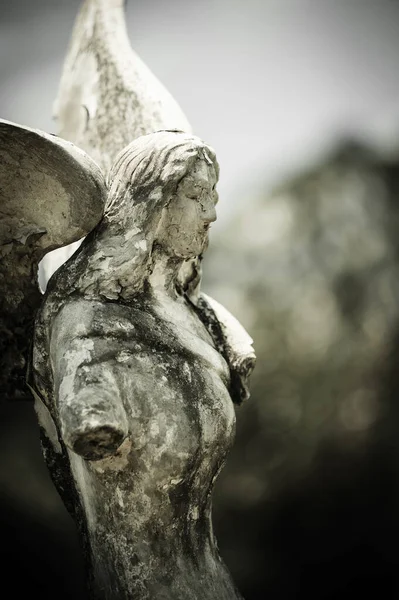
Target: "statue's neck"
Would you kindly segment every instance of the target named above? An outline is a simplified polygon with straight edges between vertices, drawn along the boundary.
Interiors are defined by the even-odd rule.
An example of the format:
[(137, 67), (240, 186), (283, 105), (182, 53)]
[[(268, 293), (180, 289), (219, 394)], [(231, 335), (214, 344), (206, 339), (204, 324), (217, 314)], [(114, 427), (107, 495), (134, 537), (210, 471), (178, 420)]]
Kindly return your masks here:
[(178, 276), (183, 260), (183, 259), (164, 254), (157, 246), (152, 253), (152, 260), (153, 268), (147, 280), (150, 287), (155, 295), (166, 295), (172, 298), (177, 298), (176, 285)]
[(136, 260), (135, 247), (121, 235), (115, 234), (109, 232), (99, 231), (98, 235), (90, 242), (90, 251), (86, 256), (85, 271), (81, 281), (81, 287), (86, 290), (92, 288), (94, 292), (111, 299), (122, 298), (127, 300), (137, 294), (139, 282), (146, 281), (155, 295), (162, 296), (168, 296), (173, 299), (177, 298), (176, 285), (180, 269), (184, 259), (167, 255), (161, 248), (155, 245), (150, 257), (143, 264)]

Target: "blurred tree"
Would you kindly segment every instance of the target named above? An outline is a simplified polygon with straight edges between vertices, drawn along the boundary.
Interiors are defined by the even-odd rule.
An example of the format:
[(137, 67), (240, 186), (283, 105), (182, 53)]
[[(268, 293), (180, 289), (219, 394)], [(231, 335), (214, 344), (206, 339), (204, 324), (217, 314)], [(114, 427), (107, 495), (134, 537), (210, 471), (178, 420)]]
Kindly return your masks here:
[(395, 599), (399, 590), (397, 538), (399, 531), (399, 508), (397, 374), (399, 346), (399, 164), (396, 157), (383, 157), (350, 141), (320, 165), (262, 198), (243, 202), (241, 212), (212, 244), (204, 271), (209, 291), (236, 315), (254, 337), (258, 360), (253, 379), (251, 400), (239, 411), (237, 443), (220, 481), (215, 506), (215, 525), (222, 551), (247, 599), (266, 597), (267, 593), (283, 598), (340, 598), (372, 590)]

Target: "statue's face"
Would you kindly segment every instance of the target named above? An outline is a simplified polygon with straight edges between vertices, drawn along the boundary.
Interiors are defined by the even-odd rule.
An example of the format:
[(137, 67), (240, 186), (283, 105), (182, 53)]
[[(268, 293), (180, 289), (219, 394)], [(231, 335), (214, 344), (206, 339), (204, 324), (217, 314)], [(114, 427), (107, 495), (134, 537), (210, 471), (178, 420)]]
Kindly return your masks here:
[(215, 188), (217, 181), (216, 173), (213, 166), (207, 164), (205, 160), (199, 159), (195, 164), (192, 170), (179, 182), (176, 193), (164, 209), (157, 238), (157, 242), (171, 255), (183, 258), (189, 258), (199, 255), (205, 250), (208, 240), (208, 231), (210, 226), (216, 219), (215, 205), (218, 198)]

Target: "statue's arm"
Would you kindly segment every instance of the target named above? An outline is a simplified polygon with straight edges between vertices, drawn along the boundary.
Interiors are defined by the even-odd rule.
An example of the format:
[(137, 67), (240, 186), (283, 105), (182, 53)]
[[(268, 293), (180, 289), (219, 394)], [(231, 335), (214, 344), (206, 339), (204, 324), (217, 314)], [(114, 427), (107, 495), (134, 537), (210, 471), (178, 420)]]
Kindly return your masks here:
[(87, 460), (98, 460), (115, 453), (128, 434), (128, 424), (118, 384), (114, 373), (112, 360), (107, 353), (107, 340), (90, 337), (84, 330), (87, 317), (84, 310), (72, 305), (63, 309), (57, 317), (52, 328), (51, 345), (51, 353), (57, 412), (63, 440), (70, 449)]

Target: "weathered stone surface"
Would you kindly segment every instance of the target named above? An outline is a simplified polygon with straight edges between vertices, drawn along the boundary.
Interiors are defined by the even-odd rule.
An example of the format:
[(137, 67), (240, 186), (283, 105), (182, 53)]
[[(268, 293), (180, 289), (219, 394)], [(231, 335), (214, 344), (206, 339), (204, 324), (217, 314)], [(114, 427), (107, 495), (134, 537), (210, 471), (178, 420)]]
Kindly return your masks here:
[(215, 220), (216, 186), (219, 170), (213, 150), (197, 138), (184, 133), (163, 131), (137, 139), (118, 155), (110, 174), (109, 194), (103, 219), (74, 255), (50, 280), (45, 300), (36, 320), (33, 361), (33, 380), (48, 465), (61, 494), (77, 522), (90, 565), (89, 576), (94, 599), (139, 599), (204, 600), (241, 598), (217, 550), (211, 524), (211, 496), (214, 483), (234, 439), (235, 415), (232, 398), (239, 402), (246, 396), (246, 382), (255, 363), (250, 338), (225, 309), (220, 322), (207, 297), (198, 294), (200, 278), (195, 272), (195, 296), (188, 297), (192, 272), (181, 271), (182, 264), (202, 255), (207, 246), (209, 224)]
[(191, 128), (181, 109), (166, 89), (131, 48), (126, 30), (124, 10), (125, 0), (85, 0), (75, 24), (54, 110), (60, 135), (78, 145), (86, 151), (108, 172), (117, 154), (135, 138), (160, 129), (180, 129), (190, 133)]
[(61, 84), (56, 110), (61, 134), (85, 148), (108, 173), (109, 193), (102, 220), (74, 255), (51, 279), (35, 327), (32, 380), (45, 457), (53, 480), (78, 527), (88, 565), (88, 581), (93, 599), (231, 599), (241, 597), (220, 557), (212, 531), (211, 500), (213, 485), (235, 436), (235, 414), (232, 400), (239, 403), (248, 397), (247, 381), (256, 361), (249, 336), (224, 308), (200, 293), (201, 257), (207, 246), (208, 228), (216, 216), (218, 166), (213, 150), (197, 138), (177, 131), (164, 131), (130, 142), (141, 134), (161, 129), (191, 129), (175, 102), (130, 49), (124, 27), (122, 2), (89, 0), (84, 5), (76, 25)]
[(37, 282), (38, 263), (46, 252), (70, 243), (88, 233), (100, 219), (104, 205), (105, 183), (99, 168), (86, 154), (69, 142), (37, 130), (31, 129), (0, 119), (0, 286), (0, 387), (3, 398), (24, 398), (27, 393), (25, 374), (32, 330), (34, 311), (38, 308), (41, 298)]

